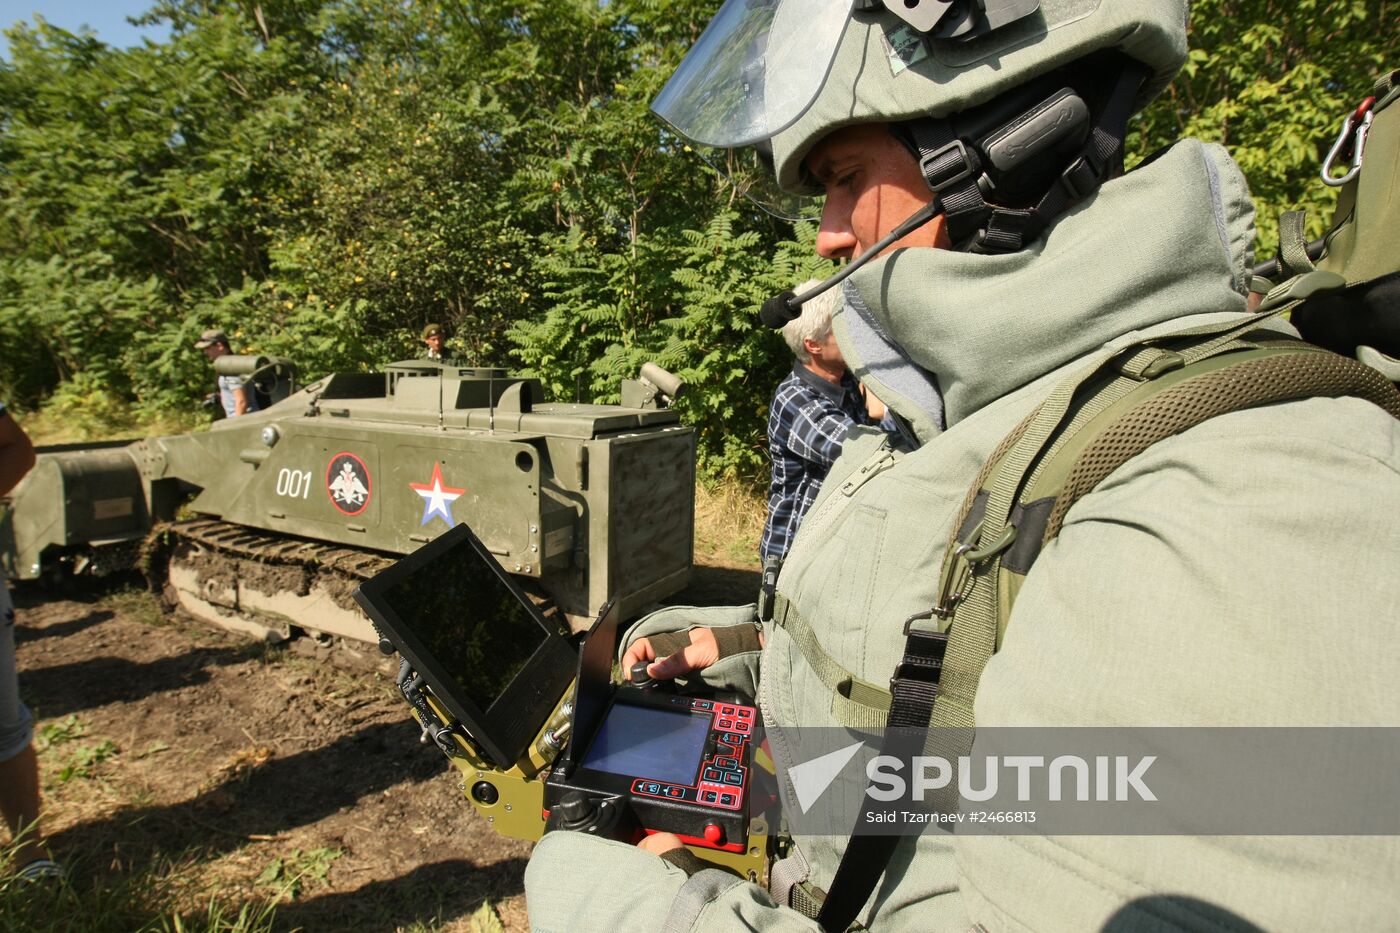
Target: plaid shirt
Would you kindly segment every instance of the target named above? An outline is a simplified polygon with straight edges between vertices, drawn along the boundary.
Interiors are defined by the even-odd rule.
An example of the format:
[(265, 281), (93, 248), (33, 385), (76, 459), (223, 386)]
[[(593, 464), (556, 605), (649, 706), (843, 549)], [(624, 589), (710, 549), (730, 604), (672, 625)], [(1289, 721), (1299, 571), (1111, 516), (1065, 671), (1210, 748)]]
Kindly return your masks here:
[(871, 423), (855, 378), (848, 371), (839, 385), (828, 382), (797, 361), (791, 374), (778, 385), (771, 404), (768, 431), (772, 471), (768, 500), (768, 515), (760, 545), (762, 559), (785, 556), (802, 518), (814, 500), (832, 463), (840, 454), (845, 437), (853, 425)]

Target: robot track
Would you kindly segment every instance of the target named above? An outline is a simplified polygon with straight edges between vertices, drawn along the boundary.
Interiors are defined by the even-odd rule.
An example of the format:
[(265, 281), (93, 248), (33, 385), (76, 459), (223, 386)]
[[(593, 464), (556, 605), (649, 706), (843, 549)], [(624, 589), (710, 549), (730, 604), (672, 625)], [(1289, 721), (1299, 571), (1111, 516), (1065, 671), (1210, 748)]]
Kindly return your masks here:
[(323, 640), (341, 638), (363, 645), (377, 643), (378, 635), (350, 596), (356, 586), (399, 559), (394, 555), (263, 532), (215, 520), (199, 518), (160, 524), (147, 536), (143, 564), (149, 583), (173, 607), (178, 606), (197, 619), (274, 644), (308, 632)]

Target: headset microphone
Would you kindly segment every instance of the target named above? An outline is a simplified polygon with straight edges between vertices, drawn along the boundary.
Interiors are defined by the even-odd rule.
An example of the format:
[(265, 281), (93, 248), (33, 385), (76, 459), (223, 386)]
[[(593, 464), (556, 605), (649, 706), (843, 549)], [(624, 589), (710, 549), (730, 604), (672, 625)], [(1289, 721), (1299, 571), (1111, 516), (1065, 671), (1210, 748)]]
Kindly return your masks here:
[(942, 211), (940, 198), (935, 198), (912, 215), (874, 245), (833, 275), (802, 294), (797, 296), (792, 290), (786, 290), (765, 301), (760, 309), (760, 319), (764, 325), (774, 329), (780, 328), (800, 315), (803, 304), (838, 284), (864, 265), (878, 256), (892, 244), (930, 221)]

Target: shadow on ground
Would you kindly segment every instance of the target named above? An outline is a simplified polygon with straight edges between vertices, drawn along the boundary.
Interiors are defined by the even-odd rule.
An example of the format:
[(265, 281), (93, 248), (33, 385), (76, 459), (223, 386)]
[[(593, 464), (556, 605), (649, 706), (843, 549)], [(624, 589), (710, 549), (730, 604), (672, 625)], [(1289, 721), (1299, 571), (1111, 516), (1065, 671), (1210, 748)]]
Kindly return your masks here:
[(115, 614), (109, 610), (95, 610), (79, 618), (42, 627), (19, 626), (15, 630), (15, 643), (22, 644), (47, 638), (62, 637), (78, 633), (112, 619)]
[(690, 583), (684, 590), (665, 600), (668, 604), (706, 606), (741, 605), (755, 602), (759, 589), (761, 577), (759, 571), (719, 566), (708, 566), (697, 564), (693, 569)]
[(479, 867), (464, 858), (425, 864), (402, 876), (388, 880), (372, 882), (354, 891), (332, 893), (278, 906), (275, 929), (290, 931), (299, 928), (308, 931), (347, 930), (393, 930), (419, 923), (431, 926), (470, 915), (487, 899), (495, 901), (521, 893), (526, 859), (514, 858)]
[(118, 845), (125, 856), (143, 861), (195, 852), (209, 858), (254, 840), (265, 839), (316, 822), (329, 815), (355, 806), (362, 798), (406, 781), (416, 784), (440, 774), (447, 766), (444, 758), (423, 754), (412, 731), (400, 723), (379, 723), (342, 736), (325, 746), (231, 772), (223, 781), (182, 802), (170, 805), (122, 809), (104, 819), (80, 823), (49, 838), (52, 845), (60, 851), (67, 848), (104, 850)]
[[(180, 655), (142, 663), (119, 657), (100, 656), (81, 661), (23, 670), (20, 674), (21, 695), (45, 716), (57, 716), (116, 703), (130, 702), (154, 695), (206, 683), (211, 678), (211, 668), (239, 664), (261, 657), (265, 649), (261, 644), (251, 642), (235, 646), (194, 648)], [(103, 613), (91, 613), (87, 619)], [(49, 629), (36, 629), (41, 634)]]

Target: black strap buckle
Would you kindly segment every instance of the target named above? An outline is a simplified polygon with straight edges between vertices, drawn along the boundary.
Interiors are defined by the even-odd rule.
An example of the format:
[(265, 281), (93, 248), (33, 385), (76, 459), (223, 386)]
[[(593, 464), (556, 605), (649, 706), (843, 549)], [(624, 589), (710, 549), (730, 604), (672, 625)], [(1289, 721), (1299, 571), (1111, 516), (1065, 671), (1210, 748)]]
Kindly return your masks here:
[[(954, 185), (971, 177), (980, 170), (981, 164), (976, 152), (970, 149), (962, 139), (955, 140), (921, 157), (920, 168), (927, 185), (935, 192), (941, 192)], [(942, 165), (949, 155), (955, 153), (959, 158), (959, 162)]]
[(782, 563), (782, 558), (769, 558), (764, 560), (760, 590), (756, 612), (758, 620), (762, 622), (772, 621), (776, 602), (776, 584)]
[(905, 622), (904, 633), (907, 638), (904, 656), (896, 666), (890, 680), (891, 690), (895, 689), (897, 681), (907, 681), (937, 685), (941, 677), (942, 666), (951, 631), (928, 631), (911, 628), (914, 622), (932, 618), (936, 614), (931, 610), (913, 615)]
[(1099, 175), (1087, 158), (1080, 156), (1065, 169), (1059, 180), (1070, 200), (1076, 202), (1082, 200), (1096, 191), (1101, 184)]

